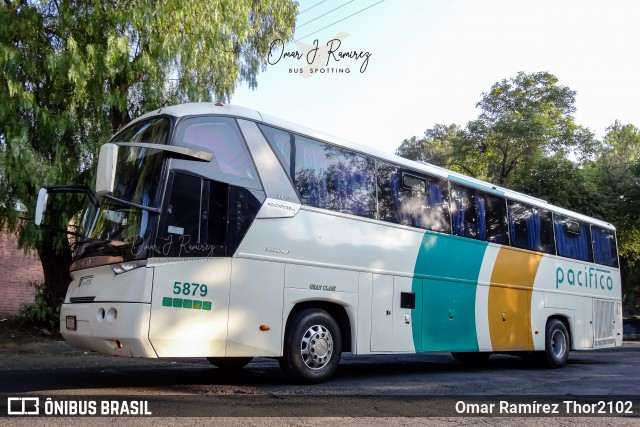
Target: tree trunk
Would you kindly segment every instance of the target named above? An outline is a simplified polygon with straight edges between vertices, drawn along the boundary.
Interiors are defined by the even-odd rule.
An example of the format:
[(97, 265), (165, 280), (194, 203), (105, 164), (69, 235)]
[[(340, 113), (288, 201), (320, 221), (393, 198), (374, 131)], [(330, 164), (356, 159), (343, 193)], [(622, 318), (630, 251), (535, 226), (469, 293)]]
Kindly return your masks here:
[[(54, 309), (65, 297), (68, 286), (71, 281), (69, 270), (71, 263), (71, 249), (67, 237), (49, 230), (46, 234), (42, 247), (38, 249), (38, 254), (40, 258), (43, 270), (45, 285), (51, 292), (51, 297), (48, 305)], [(58, 243), (62, 249), (55, 250)]]

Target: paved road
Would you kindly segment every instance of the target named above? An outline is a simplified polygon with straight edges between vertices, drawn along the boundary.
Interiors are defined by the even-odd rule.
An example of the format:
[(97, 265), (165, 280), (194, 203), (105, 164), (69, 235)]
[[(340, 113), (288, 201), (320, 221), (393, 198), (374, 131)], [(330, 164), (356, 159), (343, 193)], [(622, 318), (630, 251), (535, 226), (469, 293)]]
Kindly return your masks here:
[[(149, 360), (108, 357), (75, 349), (62, 342), (47, 341), (26, 344), (12, 348), (0, 348), (0, 394), (11, 395), (33, 394), (42, 396), (81, 395), (138, 395), (164, 397), (171, 395), (192, 395), (243, 402), (250, 396), (274, 399), (290, 404), (298, 398), (301, 406), (322, 407), (326, 416), (364, 415), (348, 413), (353, 401), (335, 401), (335, 396), (401, 396), (418, 398), (422, 396), (466, 396), (470, 399), (486, 396), (508, 396), (525, 395), (534, 399), (546, 396), (589, 395), (625, 395), (640, 396), (640, 342), (627, 342), (621, 348), (572, 353), (568, 365), (558, 371), (528, 367), (520, 358), (497, 355), (481, 368), (460, 364), (447, 354), (376, 356), (344, 356), (336, 376), (327, 383), (311, 386), (289, 385), (283, 377), (276, 362), (268, 359), (256, 359), (242, 371), (230, 372), (215, 368), (203, 359), (171, 359)], [(380, 402), (373, 402), (370, 415), (387, 415), (390, 410), (389, 404), (376, 406)], [(638, 425), (638, 419), (606, 419), (610, 425)], [(564, 418), (552, 425), (581, 425), (586, 419)], [(460, 425), (461, 418), (440, 418), (438, 425)], [(32, 425), (32, 421), (12, 418), (9, 425)], [(278, 418), (262, 419), (264, 424), (277, 423)], [(503, 417), (497, 424), (509, 425)], [(241, 421), (224, 419), (232, 424)], [(373, 418), (371, 424), (384, 419)], [(400, 423), (411, 425), (414, 420)], [(602, 426), (604, 418), (596, 422)]]

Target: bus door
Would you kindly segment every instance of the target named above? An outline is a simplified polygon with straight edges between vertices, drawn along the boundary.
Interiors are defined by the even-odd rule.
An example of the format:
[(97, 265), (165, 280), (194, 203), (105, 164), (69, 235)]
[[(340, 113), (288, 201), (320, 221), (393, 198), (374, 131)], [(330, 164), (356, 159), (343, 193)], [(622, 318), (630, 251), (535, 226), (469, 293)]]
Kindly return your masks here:
[(195, 356), (224, 356), (226, 342), (231, 265), (231, 258), (225, 257), (228, 193), (229, 185), (205, 179), (182, 172), (171, 172), (169, 179), (166, 198), (156, 243), (149, 251), (149, 265), (154, 265), (151, 317), (149, 339), (160, 357)]

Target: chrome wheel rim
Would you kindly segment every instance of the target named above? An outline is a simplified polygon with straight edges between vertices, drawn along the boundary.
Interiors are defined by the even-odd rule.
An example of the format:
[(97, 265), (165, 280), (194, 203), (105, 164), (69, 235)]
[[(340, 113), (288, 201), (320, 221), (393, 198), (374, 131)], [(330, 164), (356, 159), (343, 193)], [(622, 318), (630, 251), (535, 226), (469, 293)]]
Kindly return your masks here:
[(318, 370), (323, 368), (330, 362), (333, 352), (333, 339), (331, 334), (327, 328), (321, 325), (314, 325), (307, 330), (303, 336), (300, 349), (302, 358), (306, 366), (313, 370)]
[(555, 357), (559, 359), (563, 357), (565, 353), (566, 349), (566, 339), (565, 335), (562, 331), (558, 329), (552, 333), (551, 341), (552, 351)]

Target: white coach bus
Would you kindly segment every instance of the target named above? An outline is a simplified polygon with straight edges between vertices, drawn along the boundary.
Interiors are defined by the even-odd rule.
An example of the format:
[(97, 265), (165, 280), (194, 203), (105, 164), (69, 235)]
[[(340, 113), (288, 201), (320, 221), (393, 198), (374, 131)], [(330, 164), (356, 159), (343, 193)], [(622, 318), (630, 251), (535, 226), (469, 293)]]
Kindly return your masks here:
[[(556, 368), (565, 364), (570, 351), (622, 345), (621, 286), (615, 230), (611, 224), (550, 205), (544, 201), (453, 172), (358, 146), (244, 108), (208, 103), (193, 103), (163, 108), (136, 119), (100, 150), (96, 187), (78, 221), (82, 237), (76, 242), (71, 282), (61, 310), (61, 334), (73, 345), (111, 355), (130, 357), (206, 357), (218, 367), (242, 367), (257, 356), (277, 358), (284, 372), (296, 382), (312, 383), (326, 380), (336, 371), (342, 352), (362, 354), (450, 352), (461, 361), (482, 361), (494, 353), (521, 354)], [(48, 195), (66, 190), (55, 186), (40, 191), (35, 221), (42, 224)]]

